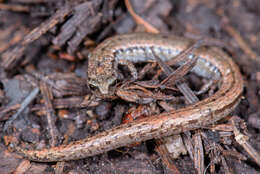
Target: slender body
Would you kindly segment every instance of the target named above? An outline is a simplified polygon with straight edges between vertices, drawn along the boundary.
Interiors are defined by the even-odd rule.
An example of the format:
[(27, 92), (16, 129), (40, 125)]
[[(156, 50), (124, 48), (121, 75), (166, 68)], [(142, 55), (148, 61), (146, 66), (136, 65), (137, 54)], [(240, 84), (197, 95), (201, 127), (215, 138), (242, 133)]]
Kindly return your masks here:
[[(41, 150), (27, 150), (15, 147), (21, 154), (31, 160), (43, 162), (60, 161), (64, 161), (80, 159), (95, 155), (137, 142), (144, 141), (150, 139), (176, 134), (189, 130), (200, 128), (207, 125), (212, 124), (226, 116), (237, 106), (240, 100), (243, 87), (242, 77), (237, 66), (234, 63), (231, 58), (219, 49), (215, 48), (213, 49), (198, 49), (191, 57), (198, 56), (198, 60), (193, 70), (193, 72), (206, 78), (215, 78), (221, 80), (218, 91), (213, 95), (201, 101), (178, 110), (163, 113), (135, 121), (128, 124), (121, 125), (112, 129), (70, 144)], [(127, 65), (125, 62), (129, 62), (152, 61), (151, 49), (154, 49), (156, 54), (161, 57), (164, 61), (170, 60), (171, 58), (187, 48), (190, 44), (191, 40), (175, 36), (167, 37), (160, 35), (156, 35), (144, 33), (134, 33), (132, 34), (120, 35), (107, 39), (97, 47), (89, 58), (88, 74), (90, 83), (99, 88), (100, 92), (106, 94), (109, 87), (117, 77), (117, 66), (120, 62)]]

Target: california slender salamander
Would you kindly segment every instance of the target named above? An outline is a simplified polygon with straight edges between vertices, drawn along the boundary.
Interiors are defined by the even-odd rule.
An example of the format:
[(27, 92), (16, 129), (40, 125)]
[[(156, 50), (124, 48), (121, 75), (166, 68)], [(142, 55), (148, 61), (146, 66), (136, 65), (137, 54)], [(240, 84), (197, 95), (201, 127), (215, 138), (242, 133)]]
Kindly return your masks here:
[[(198, 62), (193, 69), (194, 73), (207, 78), (216, 78), (222, 81), (218, 91), (210, 97), (181, 109), (170, 112), (166, 112), (119, 126), (91, 137), (86, 138), (69, 144), (42, 150), (27, 150), (17, 147), (17, 151), (30, 160), (43, 162), (60, 161), (64, 161), (80, 159), (106, 152), (107, 151), (131, 144), (135, 142), (145, 141), (151, 139), (180, 133), (189, 130), (200, 128), (207, 125), (212, 124), (226, 116), (237, 106), (240, 101), (243, 88), (243, 82), (242, 77), (237, 66), (228, 55), (217, 48), (211, 48), (207, 49), (199, 49), (189, 57), (198, 56)], [(131, 62), (150, 61), (149, 57), (151, 48), (165, 61), (178, 54), (189, 46), (191, 40), (185, 38), (173, 36), (167, 37), (161, 35), (157, 35), (145, 33), (132, 33), (113, 37), (106, 40), (97, 47), (89, 58), (89, 62), (88, 73), (91, 83), (99, 88), (102, 93), (106, 93), (109, 87), (114, 81), (117, 75), (117, 70), (115, 66), (122, 60), (127, 60)]]

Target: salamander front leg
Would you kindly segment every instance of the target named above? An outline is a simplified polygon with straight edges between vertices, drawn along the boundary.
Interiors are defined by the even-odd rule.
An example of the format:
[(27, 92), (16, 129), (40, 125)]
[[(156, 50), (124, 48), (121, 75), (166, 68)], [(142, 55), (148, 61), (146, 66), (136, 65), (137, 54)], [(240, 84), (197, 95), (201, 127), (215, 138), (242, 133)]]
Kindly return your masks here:
[(134, 80), (136, 80), (138, 78), (138, 74), (136, 68), (133, 63), (127, 60), (120, 60), (117, 62), (116, 69), (118, 66), (118, 64), (127, 66), (127, 67), (129, 70)]

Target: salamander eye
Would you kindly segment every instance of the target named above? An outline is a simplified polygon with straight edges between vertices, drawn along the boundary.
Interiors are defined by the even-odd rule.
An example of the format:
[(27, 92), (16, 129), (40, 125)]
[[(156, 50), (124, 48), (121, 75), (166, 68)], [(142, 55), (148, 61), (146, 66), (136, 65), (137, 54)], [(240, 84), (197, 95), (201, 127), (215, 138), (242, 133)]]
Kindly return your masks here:
[(98, 83), (92, 80), (89, 80), (88, 83), (88, 87), (89, 85), (90, 89), (94, 90), (98, 85), (96, 84)]
[(89, 88), (92, 90), (93, 90), (97, 87), (91, 84), (89, 84)]

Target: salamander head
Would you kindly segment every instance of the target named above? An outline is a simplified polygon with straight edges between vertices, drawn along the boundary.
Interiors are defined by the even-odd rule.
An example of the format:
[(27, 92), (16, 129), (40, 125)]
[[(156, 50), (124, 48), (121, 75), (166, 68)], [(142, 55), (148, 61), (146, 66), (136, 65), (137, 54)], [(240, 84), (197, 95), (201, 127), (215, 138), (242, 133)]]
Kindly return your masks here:
[(116, 71), (114, 67), (114, 60), (112, 57), (106, 56), (101, 57), (95, 56), (89, 56), (88, 65), (88, 82), (89, 84), (94, 86), (97, 87), (102, 94), (105, 95), (109, 94), (109, 87), (115, 82), (117, 78)]

